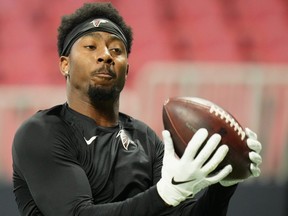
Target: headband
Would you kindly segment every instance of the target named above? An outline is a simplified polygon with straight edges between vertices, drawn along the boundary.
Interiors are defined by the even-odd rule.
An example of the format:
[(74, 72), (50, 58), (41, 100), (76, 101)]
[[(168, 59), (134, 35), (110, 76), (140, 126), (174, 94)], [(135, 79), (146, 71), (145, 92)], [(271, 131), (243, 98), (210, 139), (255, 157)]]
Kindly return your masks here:
[(61, 53), (61, 56), (67, 56), (70, 52), (70, 50), (72, 46), (76, 41), (78, 39), (89, 32), (100, 31), (111, 33), (115, 35), (121, 39), (124, 43), (127, 51), (128, 49), (128, 45), (127, 40), (122, 30), (116, 24), (111, 21), (107, 19), (99, 18), (95, 18), (97, 19), (91, 19), (80, 24), (75, 27), (65, 38)]

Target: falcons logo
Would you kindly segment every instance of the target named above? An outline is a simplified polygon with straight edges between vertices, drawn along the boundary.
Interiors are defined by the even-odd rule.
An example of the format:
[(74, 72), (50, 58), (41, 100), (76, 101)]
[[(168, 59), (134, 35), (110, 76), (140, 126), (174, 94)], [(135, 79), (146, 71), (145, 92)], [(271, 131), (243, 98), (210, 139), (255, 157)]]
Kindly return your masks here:
[(121, 141), (123, 146), (125, 150), (128, 150), (130, 144), (132, 144), (136, 146), (136, 145), (128, 136), (122, 128), (118, 133), (116, 137), (116, 138), (120, 136)]
[(109, 21), (102, 19), (95, 19), (92, 21), (91, 22), (95, 27), (99, 27), (101, 23), (106, 23)]

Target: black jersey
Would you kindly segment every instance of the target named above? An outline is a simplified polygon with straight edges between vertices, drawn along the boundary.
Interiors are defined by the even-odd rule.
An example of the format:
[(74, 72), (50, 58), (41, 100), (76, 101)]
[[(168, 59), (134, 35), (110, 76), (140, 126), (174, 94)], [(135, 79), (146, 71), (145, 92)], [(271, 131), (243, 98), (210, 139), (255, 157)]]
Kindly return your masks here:
[(168, 207), (159, 196), (155, 185), (160, 180), (163, 154), (163, 143), (152, 130), (142, 122), (120, 113), (118, 126), (109, 128), (98, 126), (96, 122), (88, 117), (74, 111), (64, 104), (37, 113), (29, 119), (18, 129), (13, 142), (13, 172), (14, 191), (19, 210), (22, 215), (70, 216), (75, 215), (123, 216), (184, 215), (225, 215), (230, 198), (234, 192), (235, 187), (225, 188), (218, 185), (211, 186), (197, 201), (192, 199), (182, 203), (176, 207)]

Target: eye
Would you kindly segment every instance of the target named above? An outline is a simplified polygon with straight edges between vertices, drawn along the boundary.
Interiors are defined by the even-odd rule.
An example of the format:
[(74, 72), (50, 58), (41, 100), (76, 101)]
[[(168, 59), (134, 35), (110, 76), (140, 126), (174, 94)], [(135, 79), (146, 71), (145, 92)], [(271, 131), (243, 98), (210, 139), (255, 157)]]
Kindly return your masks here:
[(112, 48), (111, 47), (110, 52), (116, 54), (117, 55), (121, 55), (122, 53), (122, 49), (118, 48)]
[(91, 50), (95, 50), (96, 48), (96, 46), (92, 45), (83, 46), (86, 47), (84, 48)]

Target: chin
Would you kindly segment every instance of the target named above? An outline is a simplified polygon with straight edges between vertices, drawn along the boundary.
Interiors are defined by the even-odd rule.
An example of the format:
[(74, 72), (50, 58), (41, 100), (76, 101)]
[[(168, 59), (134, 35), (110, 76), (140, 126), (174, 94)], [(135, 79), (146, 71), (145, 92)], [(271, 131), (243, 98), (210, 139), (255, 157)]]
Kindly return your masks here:
[(105, 101), (114, 100), (118, 98), (120, 93), (119, 88), (118, 90), (115, 86), (111, 87), (97, 86), (89, 86), (88, 93), (90, 100), (94, 102)]

